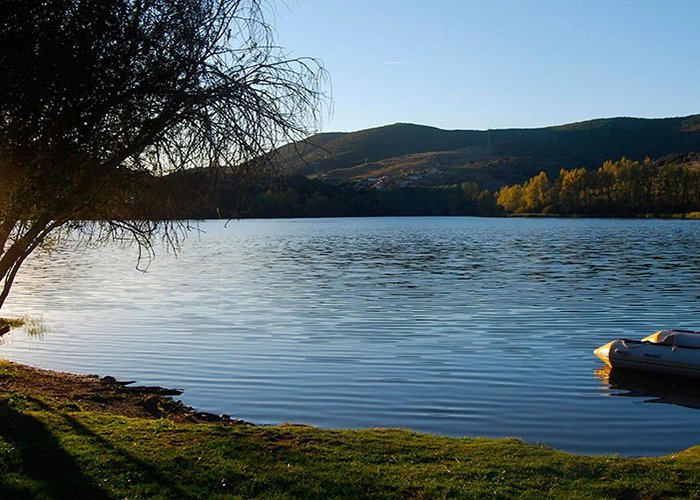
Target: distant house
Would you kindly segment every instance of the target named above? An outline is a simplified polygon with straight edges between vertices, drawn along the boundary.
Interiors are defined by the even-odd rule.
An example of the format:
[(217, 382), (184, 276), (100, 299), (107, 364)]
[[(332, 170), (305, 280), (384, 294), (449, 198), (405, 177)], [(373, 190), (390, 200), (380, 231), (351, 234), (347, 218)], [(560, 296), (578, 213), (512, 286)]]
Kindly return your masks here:
[(371, 186), (371, 189), (380, 190), (384, 189), (386, 187), (388, 178), (384, 176), (380, 178)]

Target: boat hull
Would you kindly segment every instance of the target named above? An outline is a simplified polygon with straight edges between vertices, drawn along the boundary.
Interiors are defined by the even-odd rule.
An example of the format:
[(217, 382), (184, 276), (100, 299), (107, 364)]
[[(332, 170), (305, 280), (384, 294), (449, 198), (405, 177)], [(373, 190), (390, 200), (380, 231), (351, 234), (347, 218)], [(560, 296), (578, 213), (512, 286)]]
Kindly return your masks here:
[(640, 341), (625, 339), (618, 339), (597, 348), (594, 352), (600, 359), (613, 368), (624, 368), (696, 378), (700, 378), (700, 348), (694, 347), (684, 347), (660, 344), (646, 341)]

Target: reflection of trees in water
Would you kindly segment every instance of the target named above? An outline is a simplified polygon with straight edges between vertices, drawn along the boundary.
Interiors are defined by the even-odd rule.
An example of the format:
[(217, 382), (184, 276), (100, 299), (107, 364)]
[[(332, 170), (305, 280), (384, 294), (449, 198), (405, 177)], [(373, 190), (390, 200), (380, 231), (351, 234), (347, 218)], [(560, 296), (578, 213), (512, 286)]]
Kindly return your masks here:
[(672, 404), (689, 408), (700, 409), (700, 388), (697, 380), (689, 378), (673, 376), (619, 368), (612, 369), (607, 366), (595, 371), (595, 375), (612, 389), (626, 392), (610, 393), (609, 396), (624, 397), (634, 397), (647, 398), (646, 403), (655, 403)]

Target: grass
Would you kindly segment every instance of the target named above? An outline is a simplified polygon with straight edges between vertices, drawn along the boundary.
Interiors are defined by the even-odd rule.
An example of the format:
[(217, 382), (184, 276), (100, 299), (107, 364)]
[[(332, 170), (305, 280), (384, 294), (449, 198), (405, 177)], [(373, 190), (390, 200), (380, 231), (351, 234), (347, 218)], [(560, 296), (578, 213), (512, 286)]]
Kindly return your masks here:
[[(393, 429), (327, 430), (295, 425), (263, 426), (232, 422), (205, 423), (185, 421), (181, 410), (157, 419), (134, 410), (150, 397), (121, 388), (134, 404), (133, 411), (111, 406), (103, 392), (90, 399), (90, 392), (105, 385), (96, 378), (59, 377), (11, 363), (0, 362), (0, 498), (8, 498), (414, 498), (547, 498), (679, 498), (700, 497), (700, 448), (693, 448), (672, 456), (648, 458), (623, 458), (611, 456), (578, 456), (512, 439), (450, 438)], [(56, 381), (93, 386), (55, 393), (48, 390)]]
[(16, 317), (12, 318), (0, 317), (0, 326), (6, 325), (12, 328), (17, 328), (22, 326), (25, 324), (27, 317)]
[(24, 316), (8, 318), (9, 317), (0, 317), (0, 329), (2, 329), (5, 325), (11, 329), (19, 328), (21, 327), (26, 335), (32, 336), (41, 337), (48, 332), (48, 328), (40, 317), (24, 315)]

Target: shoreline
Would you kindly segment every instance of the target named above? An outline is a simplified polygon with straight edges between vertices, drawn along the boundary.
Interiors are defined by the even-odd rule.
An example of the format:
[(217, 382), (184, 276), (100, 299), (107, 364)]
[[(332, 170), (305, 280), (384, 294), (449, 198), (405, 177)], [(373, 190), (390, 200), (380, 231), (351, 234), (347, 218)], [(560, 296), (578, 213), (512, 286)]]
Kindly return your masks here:
[(21, 392), (33, 397), (64, 398), (74, 401), (82, 410), (91, 411), (112, 412), (130, 417), (147, 418), (168, 418), (178, 422), (201, 423), (218, 423), (230, 425), (252, 424), (225, 414), (217, 415), (213, 413), (198, 410), (171, 397), (181, 395), (183, 390), (166, 388), (158, 386), (136, 386), (134, 381), (121, 381), (109, 375), (80, 374), (40, 368), (0, 358), (0, 369), (7, 376), (0, 377), (0, 394)]
[(110, 375), (84, 374), (42, 368), (10, 360), (0, 356), (0, 402), (5, 394), (23, 393), (31, 397), (71, 400), (74, 404), (68, 406), (71, 410), (107, 413), (127, 417), (153, 419), (167, 419), (177, 423), (239, 425), (266, 428), (285, 426), (303, 427), (325, 431), (360, 432), (373, 429), (383, 429), (409, 432), (415, 434), (450, 439), (517, 440), (528, 446), (543, 447), (558, 452), (580, 457), (619, 457), (623, 459), (662, 458), (683, 453), (700, 445), (693, 445), (688, 448), (663, 455), (586, 454), (561, 450), (547, 444), (528, 442), (516, 437), (493, 437), (473, 436), (455, 437), (442, 434), (417, 431), (400, 427), (394, 428), (387, 427), (346, 429), (323, 428), (308, 424), (285, 422), (269, 424), (259, 424), (235, 418), (230, 415), (202, 411), (173, 398), (181, 395), (185, 390), (158, 386), (142, 386), (131, 380), (119, 380)]
[(674, 498), (700, 497), (700, 446), (662, 457), (633, 457), (577, 455), (511, 438), (455, 438), (396, 429), (335, 430), (293, 424), (259, 425), (199, 411), (171, 398), (180, 391), (158, 387), (133, 386), (109, 376), (83, 375), (41, 369), (2, 359), (0, 363), (0, 496), (16, 498), (226, 498), (233, 497), (320, 498), (426, 498), (481, 497)]
[(120, 380), (110, 375), (87, 374), (42, 368), (11, 360), (0, 356), (0, 403), (5, 394), (22, 393), (32, 397), (72, 401), (68, 406), (71, 410), (106, 413), (128, 417), (152, 419), (166, 419), (177, 423), (237, 425), (266, 428), (285, 426), (303, 427), (325, 431), (361, 432), (366, 430), (379, 429), (404, 431), (420, 435), (440, 437), (448, 439), (517, 440), (528, 446), (544, 447), (554, 451), (580, 457), (618, 457), (626, 459), (670, 457), (700, 446), (700, 442), (683, 449), (665, 454), (622, 455), (618, 453), (585, 453), (563, 450), (544, 443), (526, 441), (516, 436), (490, 437), (475, 435), (467, 435), (460, 437), (437, 433), (431, 433), (399, 427), (337, 428), (325, 428), (303, 423), (285, 422), (260, 424), (236, 418), (228, 414), (218, 414), (198, 409), (174, 398), (183, 394), (185, 389), (156, 386), (136, 385), (136, 380)]

